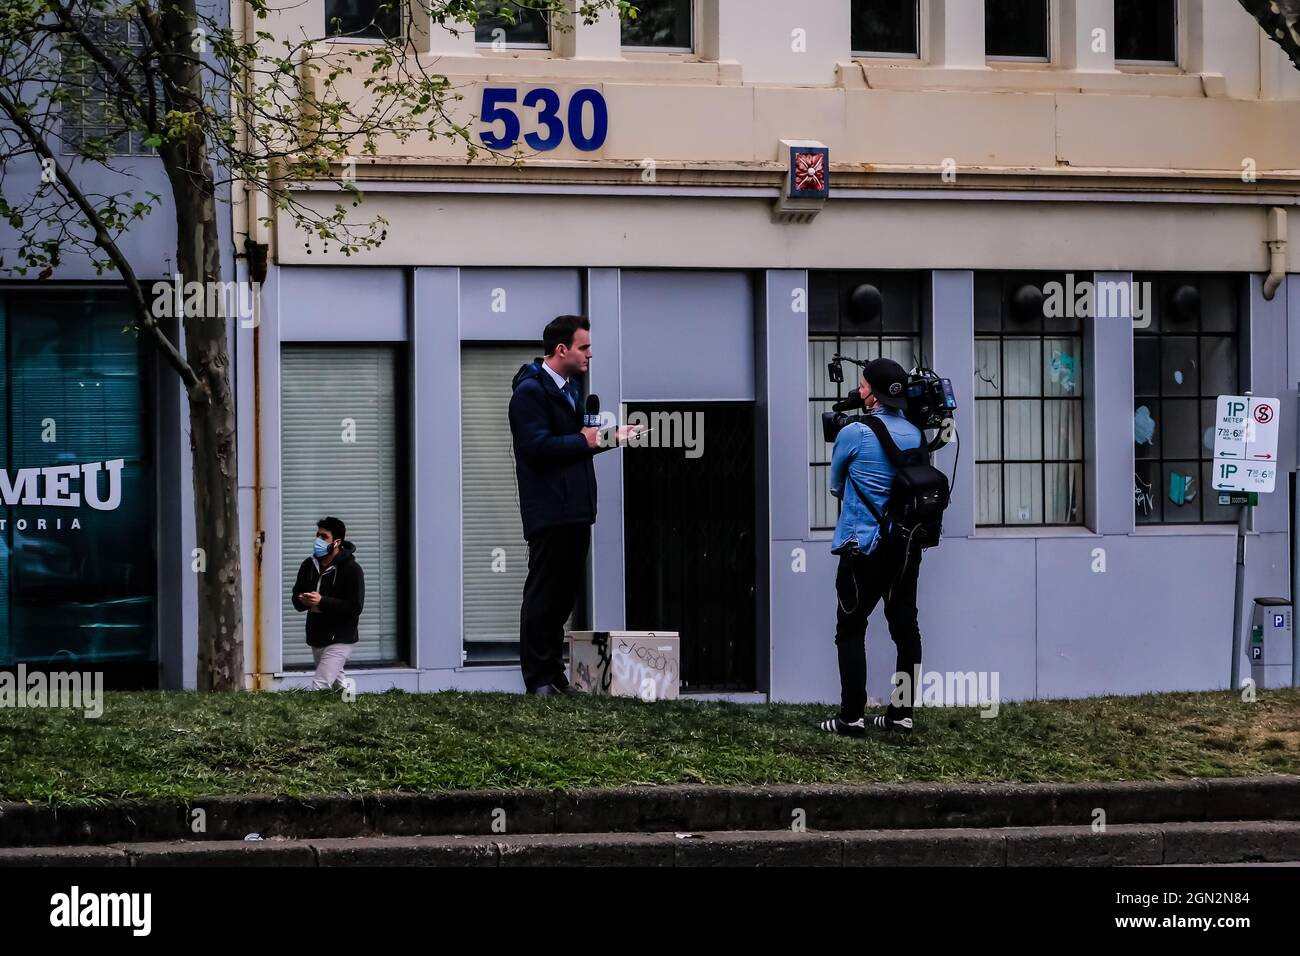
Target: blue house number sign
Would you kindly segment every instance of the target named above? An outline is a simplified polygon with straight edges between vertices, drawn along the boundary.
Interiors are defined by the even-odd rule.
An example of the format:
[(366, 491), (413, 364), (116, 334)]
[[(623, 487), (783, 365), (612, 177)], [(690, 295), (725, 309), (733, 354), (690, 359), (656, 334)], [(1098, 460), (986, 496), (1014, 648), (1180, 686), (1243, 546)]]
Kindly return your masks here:
[(483, 145), (494, 150), (506, 150), (514, 147), (521, 137), (523, 124), (514, 104), (519, 103), (525, 110), (537, 110), (537, 130), (523, 134), (523, 140), (529, 148), (541, 152), (552, 150), (560, 146), (567, 137), (578, 150), (591, 152), (600, 149), (604, 145), (608, 132), (608, 109), (601, 92), (591, 88), (577, 89), (570, 97), (563, 118), (561, 97), (554, 89), (543, 87), (529, 88), (520, 101), (518, 89), (510, 87), (484, 87), (480, 116), (485, 128), (479, 135)]

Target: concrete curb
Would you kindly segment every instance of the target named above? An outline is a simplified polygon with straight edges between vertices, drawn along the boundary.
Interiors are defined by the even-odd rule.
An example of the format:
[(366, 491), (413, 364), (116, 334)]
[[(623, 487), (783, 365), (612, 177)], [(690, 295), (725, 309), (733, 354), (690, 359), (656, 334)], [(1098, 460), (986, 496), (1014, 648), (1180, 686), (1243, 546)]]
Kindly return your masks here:
[(388, 867), (645, 866), (649, 867), (786, 866), (1121, 866), (1300, 861), (1300, 822), (1252, 822), (1113, 825), (1096, 832), (1090, 826), (988, 829), (943, 829), (839, 832), (741, 831), (703, 833), (567, 834), (476, 836), (362, 837), (353, 839), (179, 842), (77, 848), (45, 847), (0, 849), (0, 868), (43, 866), (231, 866)]
[(192, 801), (124, 801), (95, 806), (56, 806), (0, 802), (0, 847), (99, 845), (186, 840), (240, 840), (249, 833), (292, 839), (333, 839), (365, 836), (490, 835), (503, 828), (512, 834), (605, 833), (649, 833), (671, 831), (787, 831), (798, 818), (809, 831), (848, 831), (1075, 826), (1093, 823), (1100, 809), (1107, 824), (1265, 820), (1300, 820), (1300, 776), (1067, 784), (889, 784), (854, 786), (717, 787), (685, 785), (555, 791), (474, 791), (443, 793), (389, 793), (295, 798), (261, 795), (224, 796)]

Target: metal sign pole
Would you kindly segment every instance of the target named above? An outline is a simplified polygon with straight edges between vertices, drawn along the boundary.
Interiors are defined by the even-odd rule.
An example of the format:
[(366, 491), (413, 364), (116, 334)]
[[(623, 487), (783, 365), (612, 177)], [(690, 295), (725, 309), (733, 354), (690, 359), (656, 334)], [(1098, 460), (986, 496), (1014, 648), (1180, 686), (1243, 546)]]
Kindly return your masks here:
[(1212, 486), (1227, 495), (1220, 495), (1220, 504), (1240, 506), (1237, 524), (1235, 581), (1232, 625), (1230, 681), (1233, 691), (1240, 689), (1245, 602), (1246, 541), (1259, 494), (1274, 492), (1278, 451), (1279, 404), (1277, 398), (1255, 398), (1250, 390), (1240, 396), (1220, 395), (1216, 401), (1216, 423), (1214, 449), (1215, 472)]
[(1237, 525), (1235, 587), (1233, 611), (1232, 652), (1230, 686), (1235, 691), (1240, 687), (1240, 666), (1242, 643), (1242, 623), (1245, 583), (1245, 549), (1250, 505), (1241, 505)]

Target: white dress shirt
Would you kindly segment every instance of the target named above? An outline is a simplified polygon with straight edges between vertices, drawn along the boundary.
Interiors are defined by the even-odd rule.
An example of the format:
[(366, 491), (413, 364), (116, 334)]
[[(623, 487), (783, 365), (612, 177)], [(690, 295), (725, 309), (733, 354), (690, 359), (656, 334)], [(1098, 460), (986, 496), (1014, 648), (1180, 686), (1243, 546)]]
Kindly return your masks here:
[(568, 378), (560, 375), (556, 372), (544, 361), (542, 363), (543, 367), (558, 387), (563, 391), (569, 380)]

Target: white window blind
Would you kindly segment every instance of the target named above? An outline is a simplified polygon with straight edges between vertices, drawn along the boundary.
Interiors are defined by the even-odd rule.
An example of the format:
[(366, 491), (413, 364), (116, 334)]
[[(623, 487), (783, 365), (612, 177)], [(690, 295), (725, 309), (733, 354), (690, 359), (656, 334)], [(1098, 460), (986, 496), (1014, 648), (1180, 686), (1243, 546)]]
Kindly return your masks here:
[(291, 607), (291, 589), (302, 561), (310, 555), (318, 519), (328, 515), (340, 518), (347, 527), (346, 539), (356, 546), (355, 557), (365, 572), (365, 601), (352, 663), (407, 663), (405, 574), (409, 564), (405, 548), (407, 510), (403, 493), (406, 436), (400, 433), (397, 388), (401, 351), (391, 346), (285, 345), (281, 354), (282, 472), (281, 476), (283, 581), (282, 616), (283, 665), (287, 669), (312, 667), (312, 653), (305, 641), (304, 615)]
[(538, 357), (540, 347), (468, 344), (463, 347), (461, 382), (462, 416), (463, 623), (466, 660), (470, 663), (517, 662), (520, 604), (527, 571), (528, 551), (520, 519), (513, 450), (508, 417), (511, 383), (520, 366)]

